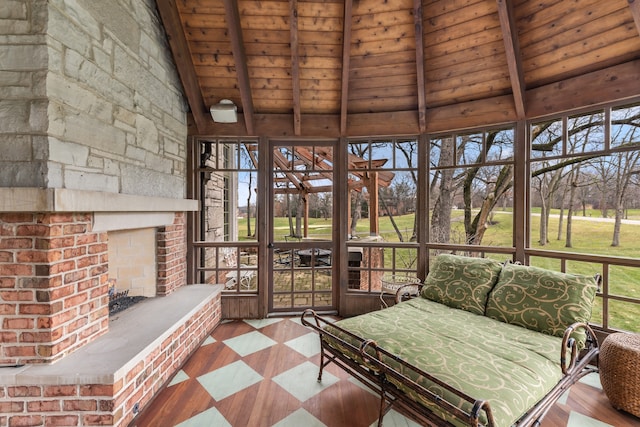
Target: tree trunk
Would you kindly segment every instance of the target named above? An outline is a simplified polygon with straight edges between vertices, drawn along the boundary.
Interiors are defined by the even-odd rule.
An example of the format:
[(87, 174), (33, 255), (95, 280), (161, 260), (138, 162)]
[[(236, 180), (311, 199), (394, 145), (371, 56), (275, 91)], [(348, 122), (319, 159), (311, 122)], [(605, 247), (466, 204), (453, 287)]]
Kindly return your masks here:
[(453, 170), (448, 169), (442, 171), (441, 176), (439, 195), (434, 206), (431, 221), (431, 242), (446, 243), (450, 242), (451, 226), (451, 212), (453, 204), (452, 196)]
[(540, 216), (539, 239), (539, 244), (544, 247), (547, 243), (547, 230), (548, 220), (547, 211), (546, 198), (541, 195), (541, 209)]
[(287, 193), (286, 196), (286, 201), (287, 213), (289, 228), (289, 235), (294, 235), (295, 231), (293, 221), (293, 215), (291, 203), (291, 195)]
[(247, 204), (247, 237), (252, 237), (251, 220), (251, 198), (252, 176), (253, 176), (250, 172), (249, 177), (248, 189)]
[(395, 221), (395, 220), (384, 199), (384, 197), (380, 197), (379, 200), (381, 203), (383, 208), (386, 212), (389, 217), (391, 223), (397, 235), (400, 242), (404, 242), (404, 239)]
[(352, 192), (352, 195), (355, 195), (354, 200), (354, 205), (351, 211), (351, 216), (350, 235), (355, 237), (356, 233), (357, 221), (361, 218), (362, 201), (363, 197), (361, 192)]
[[(430, 241), (441, 243), (449, 243), (451, 234), (451, 218), (454, 192), (453, 183), (454, 169), (443, 169), (439, 171), (440, 181), (438, 197), (435, 202), (430, 225)], [(454, 164), (453, 159), (453, 151), (454, 138), (444, 138), (442, 142), (439, 164), (441, 166)], [(436, 182), (432, 182), (432, 186), (436, 186)]]
[(579, 164), (573, 166), (570, 176), (569, 201), (568, 199), (567, 227), (565, 247), (570, 248), (572, 247), (572, 219), (574, 215), (574, 208), (577, 191), (579, 183), (581, 165)]

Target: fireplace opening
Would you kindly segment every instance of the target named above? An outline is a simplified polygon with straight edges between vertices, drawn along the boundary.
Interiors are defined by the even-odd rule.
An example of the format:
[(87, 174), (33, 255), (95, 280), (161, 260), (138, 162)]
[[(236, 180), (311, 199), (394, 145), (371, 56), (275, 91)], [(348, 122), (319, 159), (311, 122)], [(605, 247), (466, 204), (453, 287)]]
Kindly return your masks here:
[(108, 232), (108, 252), (109, 259), (108, 278), (109, 312), (110, 316), (122, 311), (147, 298), (155, 297), (157, 293), (156, 228), (151, 227), (138, 229), (116, 230)]
[(147, 297), (139, 295), (135, 296), (129, 296), (129, 289), (122, 291), (116, 291), (115, 285), (110, 284), (108, 289), (109, 303), (109, 317), (125, 310), (139, 302), (147, 298)]

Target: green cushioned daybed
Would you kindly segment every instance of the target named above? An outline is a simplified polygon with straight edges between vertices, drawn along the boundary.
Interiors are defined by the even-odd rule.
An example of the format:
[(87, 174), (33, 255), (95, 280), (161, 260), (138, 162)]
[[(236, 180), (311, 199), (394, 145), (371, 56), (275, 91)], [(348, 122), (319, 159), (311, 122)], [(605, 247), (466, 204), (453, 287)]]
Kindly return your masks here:
[(513, 264), (506, 265), (487, 259), (440, 255), (436, 259), (418, 296), (385, 309), (331, 323), (309, 310), (302, 317), (303, 323), (320, 333), (322, 356), (319, 381), (325, 364), (333, 362), (374, 388), (381, 396), (379, 426), (385, 412), (394, 404), (423, 423), (459, 426), (497, 426), (501, 427), (534, 425), (569, 386), (588, 373), (597, 371), (591, 364), (598, 354), (598, 344), (592, 330), (587, 326), (597, 286), (596, 278), (566, 274)]

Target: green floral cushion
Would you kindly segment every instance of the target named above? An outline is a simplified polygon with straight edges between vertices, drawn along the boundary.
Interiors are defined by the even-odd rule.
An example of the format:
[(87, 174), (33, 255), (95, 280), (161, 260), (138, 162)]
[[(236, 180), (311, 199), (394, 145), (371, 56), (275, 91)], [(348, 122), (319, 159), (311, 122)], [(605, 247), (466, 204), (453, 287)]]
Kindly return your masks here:
[(494, 260), (483, 258), (477, 258), (445, 254), (441, 254), (435, 258), (421, 292), (422, 297), (451, 307), (465, 310), (475, 314), (484, 315), (488, 295), (498, 279), (502, 264)]
[[(382, 348), (476, 399), (488, 400), (491, 406), (496, 427), (510, 427), (558, 383), (562, 376), (559, 361), (561, 353), (561, 339), (456, 309), (422, 298), (416, 298), (385, 309), (338, 321), (334, 324), (340, 326), (365, 339), (372, 339)], [(450, 403), (466, 411), (471, 411), (472, 405), (413, 371), (409, 371), (392, 358), (383, 357), (383, 361)], [(445, 420), (456, 426), (470, 425), (456, 420), (448, 413), (389, 376), (394, 385), (407, 393), (410, 398), (433, 411)], [(326, 342), (366, 366), (357, 352), (352, 352), (329, 338)], [(329, 324), (326, 329), (358, 347), (359, 343), (350, 336), (341, 334)], [(481, 421), (485, 426), (488, 420), (481, 411)]]
[[(520, 326), (554, 336), (562, 337), (567, 327), (576, 322), (586, 322), (590, 320), (593, 301), (597, 287), (596, 279), (592, 277), (561, 273), (530, 266), (508, 264), (503, 267), (498, 282), (489, 296), (486, 311), (486, 316), (503, 322)], [(584, 343), (584, 334), (574, 336), (580, 344)]]

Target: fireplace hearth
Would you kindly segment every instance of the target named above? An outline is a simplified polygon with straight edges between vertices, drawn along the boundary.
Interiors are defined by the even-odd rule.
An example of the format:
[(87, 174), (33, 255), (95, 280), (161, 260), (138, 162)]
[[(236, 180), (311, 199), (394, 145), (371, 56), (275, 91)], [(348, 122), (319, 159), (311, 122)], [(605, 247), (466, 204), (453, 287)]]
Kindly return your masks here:
[(129, 290), (117, 292), (114, 291), (114, 288), (109, 288), (109, 316), (111, 316), (125, 310), (130, 307), (143, 300), (147, 298), (143, 296), (128, 296)]

